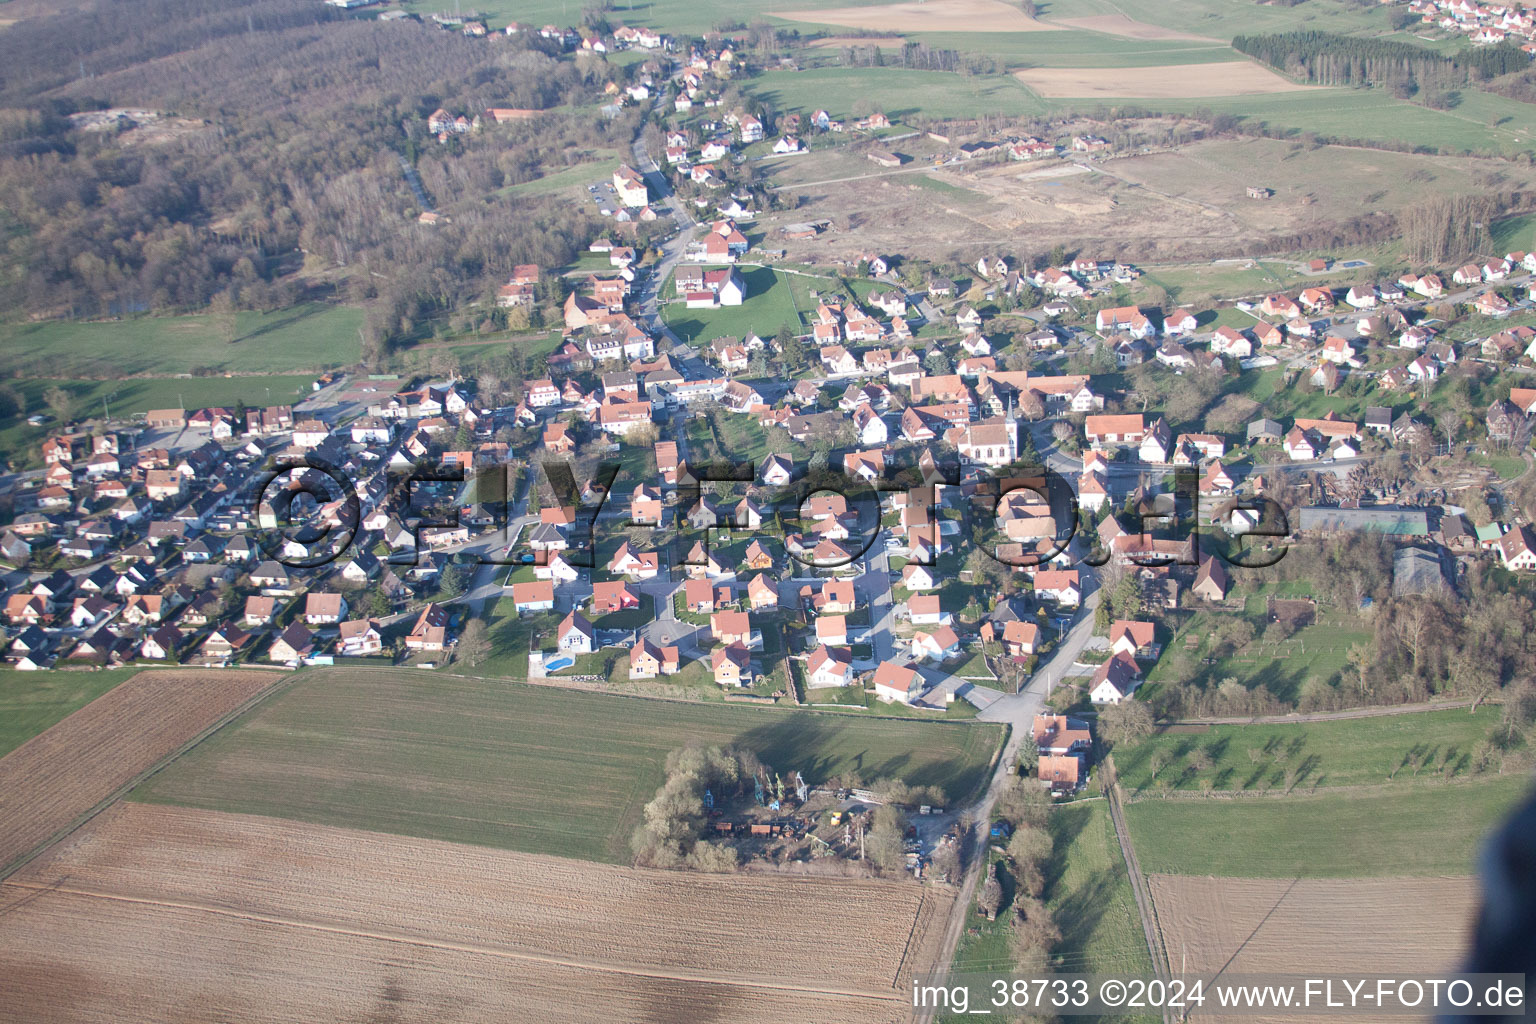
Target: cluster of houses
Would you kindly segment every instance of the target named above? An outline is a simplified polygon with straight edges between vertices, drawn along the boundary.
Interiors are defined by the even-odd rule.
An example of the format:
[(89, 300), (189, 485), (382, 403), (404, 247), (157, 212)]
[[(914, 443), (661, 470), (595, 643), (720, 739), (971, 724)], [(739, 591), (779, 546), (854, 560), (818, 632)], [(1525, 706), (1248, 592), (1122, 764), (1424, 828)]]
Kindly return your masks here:
[[(193, 443), (178, 450), (137, 445), (140, 431), (58, 432), (42, 442), (43, 474), (14, 493), (14, 517), (0, 536), (0, 554), (9, 564), (57, 567), (45, 582), (24, 582), (6, 596), (8, 625), (26, 630), (26, 642), (9, 652), (32, 668), (58, 661), (103, 665), (139, 660), (227, 664), (234, 661), (285, 664), (383, 652), (379, 613), (416, 619), (400, 644), (408, 652), (433, 652), (449, 646), (447, 611), (423, 601), (434, 592), (452, 550), (495, 519), (475, 505), (454, 525), (427, 525), (438, 513), (394, 484), (424, 462), (464, 470), (508, 461), (509, 453), (494, 433), (510, 423), (505, 411), (483, 409), (453, 383), (375, 392), (365, 415), (330, 425), (318, 410), (296, 415), (292, 407), (150, 411), (145, 427), (182, 431)], [(352, 538), (342, 555), (318, 573), (298, 569), (327, 530)], [(367, 608), (349, 607), (346, 594), (370, 594)], [(273, 479), (272, 467), (296, 467)]]
[(1525, 4), (1478, 3), (1473, 0), (1409, 0), (1407, 6), (1410, 11), (1420, 15), (1423, 23), (1466, 35), (1474, 44), (1490, 46), (1515, 41), (1526, 53), (1536, 55), (1536, 14)]

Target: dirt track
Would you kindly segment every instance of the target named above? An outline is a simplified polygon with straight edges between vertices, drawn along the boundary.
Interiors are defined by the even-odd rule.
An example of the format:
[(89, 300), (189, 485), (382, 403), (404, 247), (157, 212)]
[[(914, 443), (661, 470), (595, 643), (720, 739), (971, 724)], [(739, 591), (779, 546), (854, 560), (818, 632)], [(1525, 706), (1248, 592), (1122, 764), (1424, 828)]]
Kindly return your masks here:
[[(25, 1020), (122, 1019), (123, 1006), (146, 1019), (355, 1020), (386, 1002), (401, 1020), (824, 1020), (884, 1022), (906, 1018), (898, 981), (927, 966), (951, 897), (915, 884), (750, 876), (710, 876), (629, 869), (247, 816), (122, 803), (0, 885), (0, 1006), (25, 1008)], [(72, 1002), (53, 986), (68, 978)]]
[(81, 817), (258, 694), (285, 678), (280, 673), (225, 671), (149, 671), (134, 676), (0, 759), (0, 872)]

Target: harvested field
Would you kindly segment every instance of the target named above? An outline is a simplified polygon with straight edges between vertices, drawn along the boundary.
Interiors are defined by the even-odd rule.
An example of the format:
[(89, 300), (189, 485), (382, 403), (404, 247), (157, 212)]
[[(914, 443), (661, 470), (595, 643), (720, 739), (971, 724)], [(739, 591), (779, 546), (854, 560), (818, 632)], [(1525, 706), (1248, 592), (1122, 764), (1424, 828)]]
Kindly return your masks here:
[(0, 809), (4, 815), (0, 832), (0, 873), (276, 682), (283, 676), (265, 672), (150, 671), (138, 674), (0, 759)]
[(1209, 42), (1225, 42), (1213, 38), (1175, 30), (1134, 20), (1122, 14), (1109, 14), (1075, 18), (1055, 19), (1054, 24), (1140, 40), (1185, 40)]
[(1059, 30), (1057, 26), (1028, 17), (1018, 7), (996, 0), (929, 0), (929, 1), (797, 11), (767, 12), (772, 16), (787, 20), (887, 32), (943, 31), (948, 32), (1034, 32)]
[(1110, 97), (1152, 99), (1225, 97), (1301, 91), (1318, 87), (1297, 84), (1270, 70), (1250, 61), (1241, 60), (1215, 63), (1123, 68), (1032, 68), (1013, 72), (1016, 78), (1043, 96), (1054, 98)]
[(0, 920), (0, 1002), (28, 1020), (221, 1019), (303, 1021), (362, 1020), (376, 1013), (391, 1020), (766, 1021), (797, 1019), (884, 1022), (905, 1016), (898, 980), (932, 965), (952, 897), (911, 883), (675, 873), (599, 866), (561, 859), (214, 812), (121, 803), (0, 887), (8, 911)]
[(1350, 879), (1346, 880), (1260, 878), (1254, 879), (1153, 875), (1149, 876), (1156, 916), (1166, 945), (1177, 963), (1187, 955), (1187, 974), (1224, 972), (1229, 975), (1273, 973), (1374, 974), (1387, 970), (1409, 973), (1453, 969), (1464, 953), (1477, 896), (1475, 879), (1466, 877)]
[(815, 40), (809, 44), (809, 48), (837, 48), (845, 46), (876, 46), (888, 48), (899, 48), (905, 44), (906, 40), (903, 36), (872, 36), (868, 37), (850, 36), (835, 36)]

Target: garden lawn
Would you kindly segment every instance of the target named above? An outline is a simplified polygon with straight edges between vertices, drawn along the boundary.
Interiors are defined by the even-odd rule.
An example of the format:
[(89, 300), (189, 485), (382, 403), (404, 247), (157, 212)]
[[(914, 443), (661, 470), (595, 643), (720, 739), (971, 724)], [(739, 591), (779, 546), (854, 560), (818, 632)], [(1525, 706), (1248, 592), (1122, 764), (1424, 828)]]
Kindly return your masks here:
[(663, 286), (662, 316), (683, 341), (693, 344), (704, 344), (720, 336), (744, 337), (752, 332), (770, 338), (785, 324), (798, 333), (801, 329), (800, 320), (784, 278), (768, 267), (741, 267), (740, 272), (746, 286), (746, 297), (740, 306), (725, 306), (709, 309), (690, 309), (676, 294), (674, 282), (670, 279)]

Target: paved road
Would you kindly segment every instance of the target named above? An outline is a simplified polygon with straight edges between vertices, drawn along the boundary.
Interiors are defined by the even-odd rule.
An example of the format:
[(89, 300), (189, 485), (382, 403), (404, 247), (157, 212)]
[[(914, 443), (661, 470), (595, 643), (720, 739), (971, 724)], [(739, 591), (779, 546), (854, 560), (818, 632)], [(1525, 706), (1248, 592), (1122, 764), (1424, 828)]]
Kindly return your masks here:
[[(643, 121), (637, 131), (631, 147), (635, 169), (643, 175), (653, 196), (652, 209), (668, 211), (676, 226), (677, 232), (661, 246), (662, 256), (652, 267), (638, 297), (642, 323), (654, 333), (662, 335), (675, 347), (683, 344), (659, 316), (660, 291), (692, 240), (699, 225), (683, 203), (674, 196), (669, 183), (660, 168), (645, 150), (642, 140)], [(654, 106), (657, 111), (662, 110), (665, 93), (659, 93)]]

